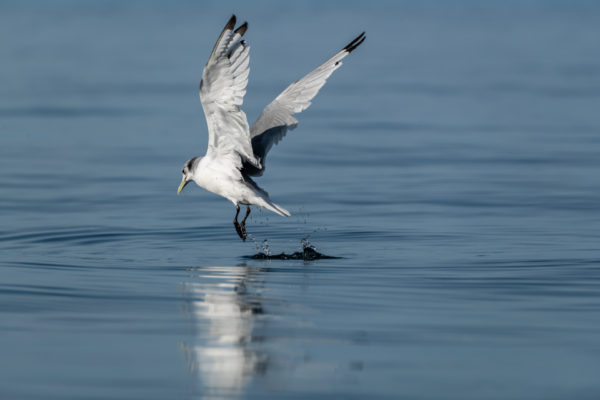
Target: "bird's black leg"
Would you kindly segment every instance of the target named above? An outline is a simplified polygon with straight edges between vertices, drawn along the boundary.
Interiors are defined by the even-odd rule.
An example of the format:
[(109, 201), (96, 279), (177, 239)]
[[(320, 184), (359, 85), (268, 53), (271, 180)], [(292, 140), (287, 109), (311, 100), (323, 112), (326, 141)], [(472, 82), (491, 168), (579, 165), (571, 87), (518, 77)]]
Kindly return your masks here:
[(239, 205), (236, 204), (236, 213), (234, 219), (234, 224), (236, 231), (242, 240), (245, 241), (246, 237), (245, 229), (244, 231), (243, 231), (237, 219), (240, 211)]
[(251, 211), (250, 207), (248, 204), (247, 207), (246, 213), (241, 223), (241, 230), (244, 236), (244, 241), (247, 234), (246, 231), (245, 223)]

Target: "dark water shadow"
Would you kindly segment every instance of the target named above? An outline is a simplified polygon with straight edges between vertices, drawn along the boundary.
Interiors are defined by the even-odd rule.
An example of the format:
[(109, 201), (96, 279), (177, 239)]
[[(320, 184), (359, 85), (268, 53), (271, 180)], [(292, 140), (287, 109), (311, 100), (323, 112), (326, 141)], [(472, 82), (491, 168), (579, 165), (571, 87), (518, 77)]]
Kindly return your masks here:
[(302, 246), (302, 250), (291, 253), (287, 253), (283, 252), (278, 254), (273, 254), (268, 250), (268, 246), (266, 247), (262, 246), (267, 250), (261, 251), (253, 255), (243, 257), (244, 259), (263, 260), (296, 260), (311, 261), (323, 259), (340, 259), (343, 257), (331, 256), (320, 253), (306, 238), (301, 240)]

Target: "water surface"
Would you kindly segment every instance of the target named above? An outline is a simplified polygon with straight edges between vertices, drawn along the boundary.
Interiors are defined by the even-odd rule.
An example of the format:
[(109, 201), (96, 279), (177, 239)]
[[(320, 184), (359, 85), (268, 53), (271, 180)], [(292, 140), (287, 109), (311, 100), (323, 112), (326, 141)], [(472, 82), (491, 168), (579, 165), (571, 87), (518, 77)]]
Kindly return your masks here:
[[(0, 397), (10, 399), (343, 399), (596, 399), (600, 394), (600, 250), (600, 113), (599, 7), (594, 2), (376, 2), (273, 4), (269, 2), (210, 5), (188, 2), (4, 2), (0, 6), (0, 267)], [(219, 31), (233, 11), (251, 24), (246, 37), (252, 46), (251, 75), (244, 107), (251, 122), (278, 93), (365, 29), (368, 39), (331, 78), (310, 109), (300, 115), (300, 126), (271, 152), (268, 171), (259, 183), (294, 216), (286, 219), (256, 209), (247, 222), (251, 239), (241, 243), (232, 225), (233, 207), (225, 200), (191, 186), (176, 197), (181, 167), (188, 158), (205, 152), (206, 127), (196, 91), (201, 71)], [(302, 252), (303, 239), (331, 259), (301, 260), (255, 259), (254, 255)]]

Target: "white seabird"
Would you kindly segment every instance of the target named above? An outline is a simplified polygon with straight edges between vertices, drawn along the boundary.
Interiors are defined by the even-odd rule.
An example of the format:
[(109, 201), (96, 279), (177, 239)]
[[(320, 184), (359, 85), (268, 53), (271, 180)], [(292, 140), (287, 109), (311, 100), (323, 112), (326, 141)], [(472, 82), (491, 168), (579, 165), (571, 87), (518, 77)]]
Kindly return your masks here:
[[(298, 122), (293, 116), (311, 106), (311, 101), (332, 73), (342, 65), (341, 60), (365, 40), (365, 31), (327, 61), (304, 77), (289, 86), (265, 108), (256, 122), (250, 128), (245, 114), (239, 107), (243, 102), (249, 75), (249, 47), (242, 38), (248, 27), (246, 22), (234, 30), (237, 18), (233, 15), (223, 29), (204, 68), (199, 88), (199, 94), (207, 122), (209, 141), (205, 156), (192, 158), (185, 163), (182, 170), (183, 177), (177, 191), (178, 195), (190, 181), (207, 190), (230, 200), (236, 207), (234, 225), (240, 238), (246, 239), (245, 221), (250, 213), (250, 205), (260, 206), (282, 216), (291, 216), (287, 210), (271, 201), (267, 192), (260, 188), (250, 177), (263, 175), (267, 152), (286, 135), (288, 129), (294, 129)], [(247, 205), (246, 214), (240, 225), (237, 219), (240, 211), (239, 204)]]

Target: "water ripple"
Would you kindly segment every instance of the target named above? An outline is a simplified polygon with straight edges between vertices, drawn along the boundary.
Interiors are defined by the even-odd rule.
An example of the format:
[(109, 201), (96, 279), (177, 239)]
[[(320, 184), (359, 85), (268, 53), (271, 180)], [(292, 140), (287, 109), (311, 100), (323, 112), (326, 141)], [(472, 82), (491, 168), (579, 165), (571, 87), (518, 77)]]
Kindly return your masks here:
[(76, 118), (99, 117), (107, 118), (108, 117), (123, 117), (135, 115), (140, 115), (146, 113), (145, 111), (138, 109), (118, 107), (75, 107), (47, 106), (42, 106), (16, 107), (4, 108), (0, 108), (0, 117), (7, 118)]

